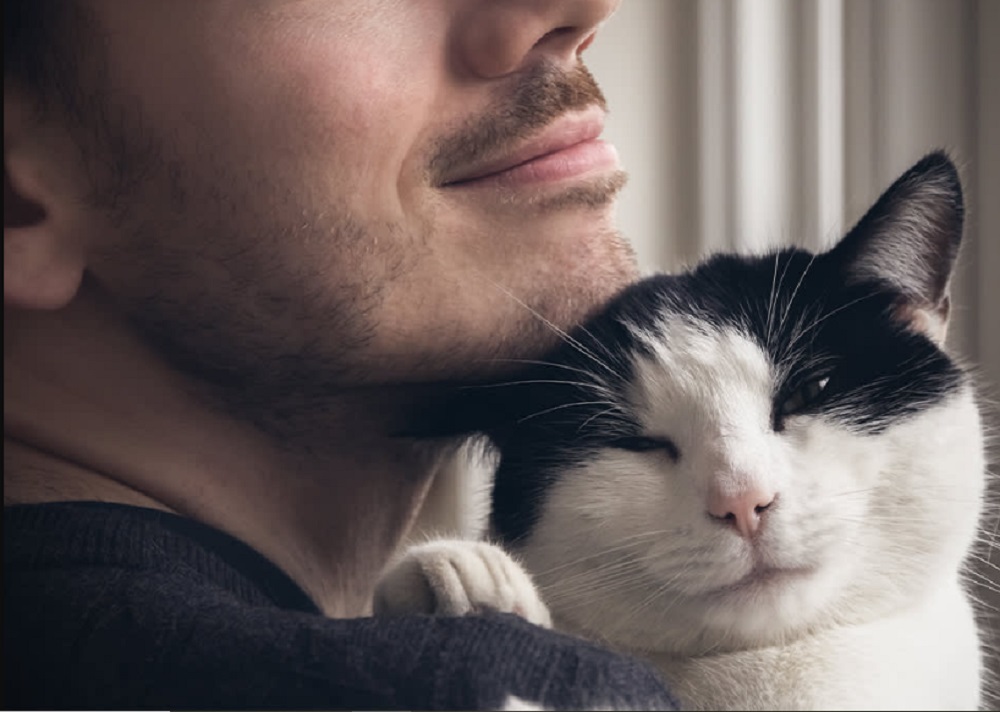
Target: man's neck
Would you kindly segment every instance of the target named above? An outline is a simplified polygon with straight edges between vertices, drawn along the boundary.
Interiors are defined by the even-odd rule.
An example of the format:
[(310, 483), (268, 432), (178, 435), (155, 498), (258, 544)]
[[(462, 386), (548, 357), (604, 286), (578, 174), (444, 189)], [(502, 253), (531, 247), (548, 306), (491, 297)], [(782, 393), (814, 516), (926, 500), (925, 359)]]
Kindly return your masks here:
[[(159, 361), (137, 338), (91, 305), (79, 302), (67, 308), (73, 313), (5, 311), (5, 447), (4, 482), (5, 504), (73, 500), (102, 500), (168, 510), (225, 530), (259, 550), (296, 580), (329, 616), (366, 615), (374, 581), (412, 522), (441, 455), (438, 449), (393, 437), (383, 416), (359, 410), (364, 394), (353, 394), (340, 413), (330, 407), (326, 438), (296, 447), (272, 441), (259, 430), (206, 406), (193, 395), (193, 389)], [(381, 413), (391, 397), (377, 393)]]
[(144, 493), (128, 485), (94, 472), (73, 462), (49, 455), (15, 438), (4, 434), (4, 506), (71, 501), (91, 501), (112, 502), (173, 512), (169, 507)]

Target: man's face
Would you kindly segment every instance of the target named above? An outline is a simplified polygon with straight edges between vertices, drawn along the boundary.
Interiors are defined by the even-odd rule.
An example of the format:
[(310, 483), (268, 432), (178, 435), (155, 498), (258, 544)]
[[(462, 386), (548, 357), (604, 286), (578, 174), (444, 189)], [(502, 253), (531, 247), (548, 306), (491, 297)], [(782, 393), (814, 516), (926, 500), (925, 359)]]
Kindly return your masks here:
[(612, 228), (613, 197), (624, 181), (613, 148), (591, 139), (600, 130), (603, 100), (576, 55), (617, 3), (477, 0), (170, 0), (159, 2), (92, 0), (94, 27), (102, 49), (81, 67), (83, 91), (96, 99), (81, 103), (83, 153), (90, 182), (76, 222), (91, 250), (88, 270), (166, 357), (204, 377), (260, 393), (488, 377), (506, 370), (514, 359), (537, 357), (556, 338), (551, 325), (566, 328), (635, 275), (634, 257)]

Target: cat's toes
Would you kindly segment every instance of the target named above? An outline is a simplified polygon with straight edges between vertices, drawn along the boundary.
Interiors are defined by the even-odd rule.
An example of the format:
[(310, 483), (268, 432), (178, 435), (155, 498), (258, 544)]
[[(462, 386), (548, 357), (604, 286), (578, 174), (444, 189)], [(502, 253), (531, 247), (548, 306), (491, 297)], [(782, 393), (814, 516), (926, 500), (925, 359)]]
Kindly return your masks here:
[(550, 613), (540, 598), (527, 572), (501, 548), (488, 543), (459, 540), (439, 540), (411, 547), (402, 558), (383, 575), (377, 587), (374, 601), (375, 613), (392, 615), (422, 613), (457, 616), (490, 610), (517, 614), (538, 625), (551, 627)]

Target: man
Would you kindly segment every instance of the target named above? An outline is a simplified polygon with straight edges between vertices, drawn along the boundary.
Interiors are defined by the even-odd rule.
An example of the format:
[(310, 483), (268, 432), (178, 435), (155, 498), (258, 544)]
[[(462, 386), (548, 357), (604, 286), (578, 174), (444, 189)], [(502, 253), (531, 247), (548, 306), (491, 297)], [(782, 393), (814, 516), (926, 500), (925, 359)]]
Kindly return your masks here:
[(599, 140), (604, 99), (579, 59), (616, 0), (148, 0), (5, 0), (5, 465), (4, 702), (17, 706), (482, 707), (519, 699), (547, 706), (673, 704), (648, 668), (502, 615), (452, 619), (367, 619), (375, 580), (413, 521), (441, 453), (397, 435), (439, 397), (444, 384), (496, 379), (553, 344), (555, 327), (568, 327), (635, 275), (633, 257), (612, 226), (613, 199), (624, 181), (613, 148)]

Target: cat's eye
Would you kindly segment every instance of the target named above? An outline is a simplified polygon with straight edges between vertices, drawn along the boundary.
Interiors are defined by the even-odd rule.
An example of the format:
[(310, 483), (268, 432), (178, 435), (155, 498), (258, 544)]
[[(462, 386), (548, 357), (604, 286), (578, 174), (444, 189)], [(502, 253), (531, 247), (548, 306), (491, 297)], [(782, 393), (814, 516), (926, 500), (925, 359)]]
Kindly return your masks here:
[(668, 438), (663, 437), (645, 436), (624, 436), (611, 441), (610, 445), (616, 448), (633, 452), (664, 451), (672, 460), (677, 461), (681, 455), (675, 443)]
[(779, 410), (782, 415), (788, 415), (797, 413), (815, 402), (825, 390), (830, 380), (828, 375), (808, 380), (789, 394), (782, 403)]

